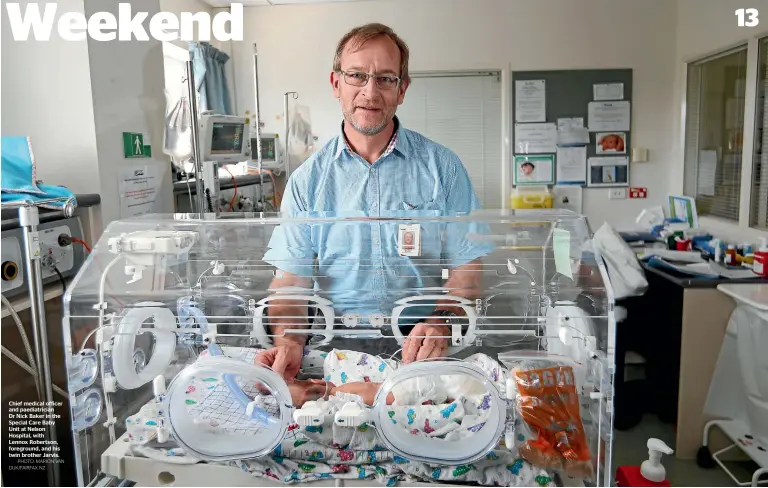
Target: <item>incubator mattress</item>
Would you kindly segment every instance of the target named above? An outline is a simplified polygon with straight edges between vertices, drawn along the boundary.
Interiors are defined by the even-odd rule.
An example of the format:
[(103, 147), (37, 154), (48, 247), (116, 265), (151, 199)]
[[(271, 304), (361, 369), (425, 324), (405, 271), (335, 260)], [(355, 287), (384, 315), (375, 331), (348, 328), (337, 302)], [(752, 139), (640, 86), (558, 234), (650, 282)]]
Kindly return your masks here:
[[(400, 481), (410, 480), (474, 483), (489, 486), (555, 486), (551, 475), (544, 470), (537, 468), (502, 446), (489, 452), (483, 460), (470, 464), (451, 466), (436, 466), (405, 459), (377, 444), (374, 429), (361, 424), (352, 435), (342, 439), (327, 426), (301, 428), (295, 424), (290, 426), (282, 442), (270, 455), (261, 458), (211, 463), (240, 469), (258, 478), (270, 478), (278, 482), (293, 483), (339, 478), (343, 479), (374, 480), (391, 487)], [(220, 377), (197, 378), (187, 389), (189, 410), (198, 418), (204, 419), (220, 429), (233, 430), (242, 435), (259, 435), (262, 424), (249, 419), (242, 414), (242, 407), (232, 396)], [(132, 443), (129, 451), (131, 455), (174, 464), (194, 464), (202, 462), (189, 455), (171, 441), (163, 444), (149, 438), (154, 429), (150, 417), (151, 403), (127, 420), (128, 433)], [(374, 373), (369, 364), (362, 364), (353, 371), (348, 367), (362, 361), (342, 361), (343, 368), (325, 372), (336, 376), (363, 377)], [(447, 412), (446, 423), (477, 423), (476, 416), (458, 406)], [(420, 413), (406, 407), (393, 406), (393, 421), (419, 422)], [(249, 362), (253, 361), (259, 350), (250, 348), (223, 348), (227, 356)], [(272, 414), (277, 414), (277, 406), (271, 396), (259, 396), (257, 392), (246, 388), (244, 393), (261, 399), (261, 407)]]

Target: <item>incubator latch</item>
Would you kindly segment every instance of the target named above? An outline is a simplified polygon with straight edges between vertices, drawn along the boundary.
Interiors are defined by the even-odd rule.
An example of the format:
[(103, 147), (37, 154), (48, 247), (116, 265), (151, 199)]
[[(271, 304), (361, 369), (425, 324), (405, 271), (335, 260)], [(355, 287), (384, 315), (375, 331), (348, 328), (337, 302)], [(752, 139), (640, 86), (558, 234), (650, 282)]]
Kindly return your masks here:
[(207, 345), (216, 343), (217, 333), (217, 324), (208, 323), (208, 332), (203, 334), (202, 333), (202, 338), (203, 344)]
[(384, 315), (380, 314), (373, 314), (368, 317), (370, 323), (372, 327), (377, 328), (382, 328), (385, 322), (385, 318)]
[(210, 264), (212, 268), (212, 274), (217, 276), (222, 274), (223, 273), (225, 269), (225, 265), (222, 263), (218, 261), (211, 261)]
[(517, 396), (517, 390), (515, 380), (514, 378), (507, 378), (505, 388), (506, 392), (506, 396), (508, 400), (515, 400)]
[(323, 425), (324, 417), (323, 410), (321, 409), (316, 401), (308, 401), (301, 408), (295, 411), (293, 415), (294, 421), (302, 427)]
[(356, 314), (346, 314), (342, 317), (344, 325), (344, 326), (350, 328), (356, 327), (359, 323), (360, 319), (360, 315)]
[(368, 410), (362, 407), (358, 403), (352, 402), (347, 402), (335, 415), (335, 421), (336, 425), (344, 427), (357, 427), (364, 424), (372, 422), (372, 418)]
[(462, 334), (462, 328), (461, 324), (455, 323), (451, 327), (451, 342), (453, 346), (460, 346), (464, 345), (464, 338)]

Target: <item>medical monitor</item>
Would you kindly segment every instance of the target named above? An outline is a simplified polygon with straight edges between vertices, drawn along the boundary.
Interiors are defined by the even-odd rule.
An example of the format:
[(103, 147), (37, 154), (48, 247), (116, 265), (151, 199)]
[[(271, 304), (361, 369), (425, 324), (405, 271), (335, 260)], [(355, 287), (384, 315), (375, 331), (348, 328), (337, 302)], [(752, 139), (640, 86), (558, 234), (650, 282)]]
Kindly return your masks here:
[[(285, 162), (284, 153), (278, 135), (274, 133), (260, 133), (261, 149), (261, 160), (263, 168), (279, 172), (285, 169)], [(255, 137), (251, 137), (251, 142), (252, 158), (255, 163), (251, 166), (257, 169), (257, 159), (258, 161), (257, 147), (258, 139)]]
[(201, 128), (200, 132), (201, 154), (203, 161), (215, 161), (221, 163), (237, 163), (248, 160), (251, 154), (249, 143), (249, 127), (246, 118), (231, 116), (204, 114), (201, 118)]

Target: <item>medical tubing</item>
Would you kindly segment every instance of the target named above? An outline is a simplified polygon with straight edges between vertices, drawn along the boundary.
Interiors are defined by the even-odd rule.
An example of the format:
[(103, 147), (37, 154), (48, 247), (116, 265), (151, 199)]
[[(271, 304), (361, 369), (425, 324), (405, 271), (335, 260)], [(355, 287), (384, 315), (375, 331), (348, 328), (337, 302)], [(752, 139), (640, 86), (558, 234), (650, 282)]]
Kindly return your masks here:
[[(31, 368), (36, 370), (36, 364), (28, 337), (17, 313), (8, 299), (4, 295), (0, 295), (2, 302), (8, 309), (17, 327), (22, 340), (23, 345)], [(36, 387), (37, 387), (37, 374), (35, 373), (34, 375)]]
[[(6, 355), (6, 356), (20, 367), (29, 373), (33, 378), (36, 385), (38, 382), (38, 376), (36, 371), (29, 365), (23, 362), (23, 360), (14, 354), (4, 346), (0, 346), (2, 353)], [(53, 391), (66, 398), (69, 398), (69, 394), (56, 385), (52, 386)]]
[[(223, 374), (223, 378), (224, 382), (245, 410), (252, 401), (242, 390), (236, 382), (234, 375), (230, 374)], [(186, 305), (182, 307), (192, 315), (198, 324), (203, 334), (208, 333), (208, 324), (207, 319), (199, 308), (192, 306)], [(271, 423), (277, 423), (276, 419), (269, 414), (266, 410), (255, 406), (251, 415), (254, 419), (266, 424)], [(212, 343), (208, 345), (208, 349), (211, 356), (224, 356), (224, 353), (218, 344)]]

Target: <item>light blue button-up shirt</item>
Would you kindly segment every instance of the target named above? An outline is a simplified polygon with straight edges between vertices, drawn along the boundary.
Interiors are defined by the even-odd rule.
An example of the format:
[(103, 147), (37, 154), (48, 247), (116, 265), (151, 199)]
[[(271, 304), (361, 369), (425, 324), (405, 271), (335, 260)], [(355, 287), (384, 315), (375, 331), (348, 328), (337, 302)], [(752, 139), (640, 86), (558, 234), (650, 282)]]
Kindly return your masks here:
[[(422, 294), (425, 287), (443, 286), (442, 267), (455, 268), (486, 255), (492, 248), (488, 241), (471, 239), (468, 235), (487, 233), (482, 226), (465, 221), (454, 223), (429, 221), (429, 217), (453, 216), (482, 208), (466, 170), (455, 153), (417, 133), (403, 128), (396, 119), (396, 130), (388, 150), (372, 165), (350, 149), (342, 132), (301, 165), (289, 178), (280, 212), (287, 217), (333, 218), (329, 223), (286, 223), (276, 228), (263, 260), (282, 270), (302, 276), (314, 276), (319, 293), (331, 299), (338, 314), (357, 313), (364, 318), (373, 313), (391, 314), (394, 300), (404, 297)], [(410, 218), (419, 222), (421, 248), (419, 257), (401, 256), (398, 249), (399, 227)], [(378, 220), (368, 221), (357, 218), (345, 221), (348, 217), (405, 217), (406, 221)], [(429, 314), (429, 308), (418, 311), (424, 316)], [(413, 308), (405, 316), (417, 315)]]

